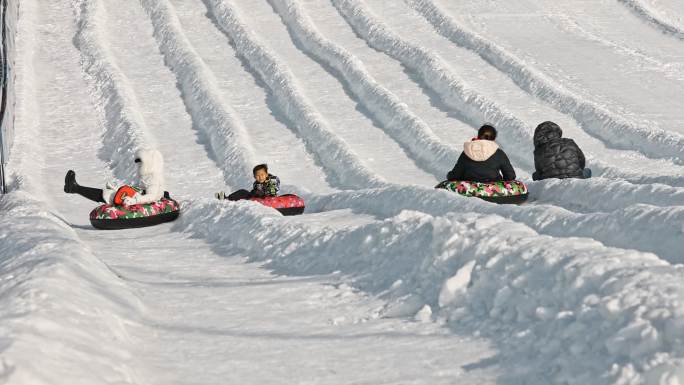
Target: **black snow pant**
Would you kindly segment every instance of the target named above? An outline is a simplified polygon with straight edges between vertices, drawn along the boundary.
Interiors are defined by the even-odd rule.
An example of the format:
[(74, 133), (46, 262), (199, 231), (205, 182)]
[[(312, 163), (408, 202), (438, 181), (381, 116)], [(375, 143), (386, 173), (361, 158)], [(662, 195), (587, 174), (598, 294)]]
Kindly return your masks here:
[[(107, 203), (103, 197), (103, 190), (101, 189), (94, 188), (76, 185), (73, 192), (82, 196), (92, 201), (100, 203)], [(164, 191), (164, 198), (171, 199), (170, 194), (166, 191)], [(247, 191), (245, 190), (241, 190), (236, 192), (237, 193), (241, 191)], [(145, 190), (143, 190), (142, 193), (145, 194)], [(240, 199), (246, 199), (245, 197)], [(232, 199), (235, 200), (240, 200), (238, 199)]]
[(107, 203), (103, 198), (103, 190), (84, 186), (76, 185), (73, 192), (82, 196), (92, 201), (100, 203)]
[(226, 199), (230, 200), (231, 201), (236, 201), (241, 200), (248, 199), (252, 197), (252, 193), (250, 191), (243, 189), (234, 192), (229, 195)]

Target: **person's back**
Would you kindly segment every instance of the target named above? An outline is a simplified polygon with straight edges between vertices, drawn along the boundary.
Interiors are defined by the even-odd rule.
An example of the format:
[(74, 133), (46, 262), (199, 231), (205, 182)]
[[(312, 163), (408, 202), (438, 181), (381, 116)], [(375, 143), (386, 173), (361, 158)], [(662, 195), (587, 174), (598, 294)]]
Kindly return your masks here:
[(464, 150), (453, 169), (447, 175), (447, 179), (480, 182), (489, 182), (505, 180), (514, 180), (516, 176), (515, 172), (507, 156), (498, 146), (494, 141), (496, 137), (496, 131), (493, 126), (486, 125), (481, 127), (478, 133), (478, 137), (469, 142), (464, 143)]
[(585, 170), (585, 157), (578, 145), (572, 139), (562, 138), (562, 129), (556, 124), (547, 120), (536, 127), (534, 138), (534, 148), (535, 171), (533, 175), (533, 180), (540, 180), (550, 178), (586, 178), (590, 175), (589, 169)]

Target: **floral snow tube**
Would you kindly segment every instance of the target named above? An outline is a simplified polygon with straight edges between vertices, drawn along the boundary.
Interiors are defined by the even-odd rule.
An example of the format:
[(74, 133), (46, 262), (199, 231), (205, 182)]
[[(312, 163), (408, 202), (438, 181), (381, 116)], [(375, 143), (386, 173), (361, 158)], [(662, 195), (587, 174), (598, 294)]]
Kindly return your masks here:
[(528, 196), (527, 186), (522, 182), (516, 180), (512, 181), (477, 182), (469, 181), (444, 181), (438, 184), (435, 188), (446, 189), (467, 197), (477, 197), (487, 201), (503, 204), (519, 204), (525, 202)]
[(176, 200), (165, 197), (160, 200), (152, 203), (132, 205), (130, 206), (105, 204), (97, 207), (90, 214), (90, 221), (94, 228), (109, 230), (135, 228), (150, 226), (172, 221), (178, 218), (180, 206)]
[(292, 194), (287, 194), (279, 196), (269, 196), (261, 198), (255, 197), (249, 199), (249, 200), (260, 203), (266, 206), (271, 207), (277, 210), (282, 214), (286, 216), (291, 215), (298, 215), (303, 213), (305, 209), (305, 203), (303, 199), (296, 195)]

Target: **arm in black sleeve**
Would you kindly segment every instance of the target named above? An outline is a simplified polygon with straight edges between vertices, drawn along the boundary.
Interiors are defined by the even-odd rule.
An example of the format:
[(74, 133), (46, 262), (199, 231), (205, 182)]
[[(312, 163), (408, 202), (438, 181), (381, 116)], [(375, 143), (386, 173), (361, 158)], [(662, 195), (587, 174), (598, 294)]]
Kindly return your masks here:
[(454, 167), (447, 175), (447, 180), (462, 180), (464, 176), (464, 165), (463, 163), (464, 153), (461, 153), (457, 162)]
[(500, 157), (501, 161), (500, 166), (500, 170), (505, 181), (510, 181), (516, 179), (516, 175), (515, 171), (510, 162), (506, 154), (501, 150), (496, 150), (500, 152)]

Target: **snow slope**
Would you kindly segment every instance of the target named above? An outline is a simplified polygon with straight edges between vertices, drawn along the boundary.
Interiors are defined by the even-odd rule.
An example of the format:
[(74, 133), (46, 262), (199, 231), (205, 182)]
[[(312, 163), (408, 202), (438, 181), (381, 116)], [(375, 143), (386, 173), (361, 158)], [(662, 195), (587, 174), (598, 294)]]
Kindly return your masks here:
[[(684, 384), (684, 153), (682, 145), (684, 57), (678, 30), (682, 13), (675, 1), (614, 1), (588, 6), (586, 1), (308, 0), (145, 0), (115, 4), (105, 0), (25, 1), (21, 4), (17, 46), (16, 133), (10, 165), (12, 192), (0, 198), (0, 380), (13, 384), (276, 384), (306, 383), (329, 384)], [(501, 144), (526, 182), (534, 169), (531, 139), (535, 126), (543, 120), (554, 120), (582, 147), (597, 178), (529, 182), (530, 202), (521, 206), (500, 206), (432, 189), (454, 163), (464, 143), (485, 120), (499, 127)], [(132, 152), (147, 145), (157, 147), (165, 156), (168, 190), (183, 203), (183, 216), (173, 224), (115, 232), (94, 231), (86, 220), (93, 203), (61, 192), (65, 170), (74, 169), (81, 184), (101, 187), (106, 180), (132, 181)], [(249, 186), (251, 166), (267, 161), (286, 189), (305, 196), (306, 214), (291, 218), (250, 202), (219, 202), (211, 198), (215, 191)]]

